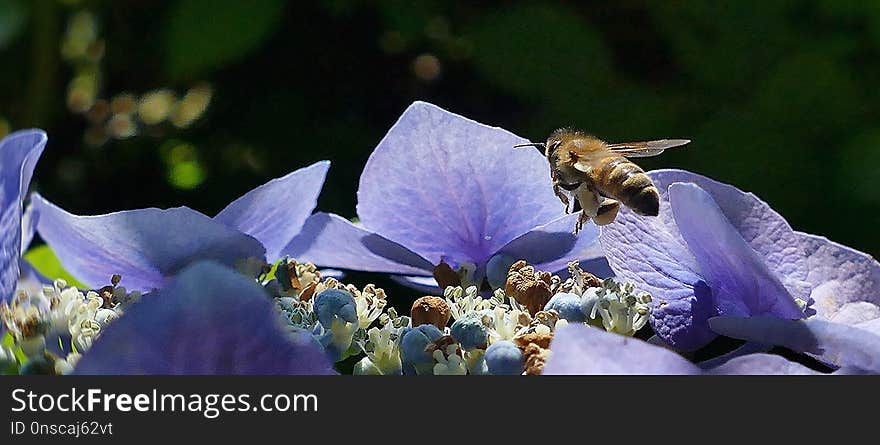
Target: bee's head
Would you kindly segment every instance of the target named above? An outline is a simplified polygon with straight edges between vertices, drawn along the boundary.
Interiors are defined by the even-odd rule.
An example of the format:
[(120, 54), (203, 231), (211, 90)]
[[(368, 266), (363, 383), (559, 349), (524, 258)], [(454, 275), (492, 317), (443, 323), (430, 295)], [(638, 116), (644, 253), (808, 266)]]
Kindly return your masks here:
[(523, 144), (515, 145), (514, 148), (527, 147), (534, 147), (542, 150), (544, 155), (552, 162), (556, 154), (556, 152), (563, 142), (563, 129), (560, 129), (553, 132), (545, 142), (532, 142)]

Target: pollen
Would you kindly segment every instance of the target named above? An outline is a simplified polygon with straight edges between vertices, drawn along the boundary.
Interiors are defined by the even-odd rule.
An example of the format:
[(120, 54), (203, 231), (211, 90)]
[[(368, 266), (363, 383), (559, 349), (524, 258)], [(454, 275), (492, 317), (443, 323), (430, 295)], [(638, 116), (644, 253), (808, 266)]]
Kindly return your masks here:
[(432, 324), (442, 330), (448, 322), (451, 316), (450, 307), (443, 298), (432, 296), (425, 296), (416, 300), (413, 304), (411, 310), (411, 318), (413, 327), (424, 324)]
[(536, 314), (543, 309), (552, 296), (551, 287), (551, 276), (549, 273), (535, 270), (533, 266), (527, 264), (524, 260), (520, 260), (512, 265), (509, 271), (505, 287), (505, 291), (507, 295), (512, 297), (520, 304), (526, 307), (531, 314)]

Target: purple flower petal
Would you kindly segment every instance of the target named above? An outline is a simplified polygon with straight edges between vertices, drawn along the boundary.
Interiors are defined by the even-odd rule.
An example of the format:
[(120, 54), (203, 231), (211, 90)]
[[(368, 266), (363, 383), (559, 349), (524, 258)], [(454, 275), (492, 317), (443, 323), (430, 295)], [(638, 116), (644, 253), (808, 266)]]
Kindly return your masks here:
[(620, 279), (631, 282), (661, 301), (686, 298), (694, 295), (693, 287), (702, 280), (696, 260), (688, 249), (675, 224), (668, 200), (660, 199), (660, 214), (656, 217), (639, 216), (627, 208), (622, 208), (614, 222), (601, 228), (599, 241), (612, 269)]
[(573, 231), (578, 214), (567, 215), (535, 228), (515, 239), (500, 249), (498, 253), (518, 260), (523, 259), (533, 265), (538, 269), (553, 273), (566, 268), (569, 262), (594, 259), (603, 256), (597, 242), (599, 231), (595, 224), (587, 224), (576, 236)]
[(0, 140), (0, 232), (2, 236), (0, 244), (0, 301), (4, 301), (13, 294), (20, 273), (19, 264), (23, 239), (29, 234), (22, 235), (22, 224), (23, 201), (31, 180), (34, 168), (47, 142), (47, 135), (41, 130), (27, 130), (14, 133)]
[[(656, 217), (641, 217), (626, 209), (622, 209), (615, 222), (601, 228), (600, 241), (609, 263), (617, 276), (651, 293), (655, 300), (650, 322), (660, 336), (678, 349), (693, 349), (705, 345), (713, 336), (704, 322), (697, 322), (711, 313), (708, 306), (715, 306), (715, 301), (695, 301), (700, 298), (712, 300), (712, 292), (702, 292), (695, 296), (694, 290), (703, 280), (699, 263), (682, 237), (670, 207), (668, 189), (671, 184), (678, 182), (695, 184), (709, 194), (727, 221), (762, 261), (765, 266), (794, 298), (808, 300), (810, 286), (806, 281), (807, 263), (796, 234), (779, 214), (753, 195), (695, 174), (679, 170), (659, 170), (648, 172), (661, 194), (660, 215)], [(680, 326), (676, 323), (689, 319), (697, 325)], [(671, 304), (672, 300), (686, 299), (690, 302)], [(699, 309), (699, 317), (687, 312), (692, 309)], [(791, 308), (783, 308), (786, 313)]]
[(536, 150), (512, 148), (525, 140), (502, 129), (484, 125), (423, 102), (415, 102), (403, 114), (379, 144), (369, 159), (360, 179), (357, 210), (365, 228), (409, 248), (435, 265), (445, 258), (454, 263), (469, 262), (480, 264), (509, 242), (535, 227), (548, 223), (562, 215), (565, 209), (552, 192), (547, 162)]
[(318, 197), (330, 165), (330, 161), (323, 161), (295, 171), (283, 177), (272, 180), (252, 190), (231, 203), (213, 218), (230, 227), (252, 236), (261, 242), (266, 248), (267, 259), (272, 262), (280, 257), (280, 252), (300, 231), (303, 225), (316, 206)]
[(729, 222), (749, 245), (778, 277), (795, 298), (805, 300), (809, 297), (810, 285), (805, 281), (809, 270), (806, 257), (800, 247), (800, 237), (790, 226), (784, 218), (767, 204), (751, 193), (744, 192), (736, 188), (684, 170), (667, 169), (648, 172), (650, 177), (661, 192), (661, 199), (668, 199), (667, 194), (668, 187), (675, 182), (693, 183), (710, 194)]
[(148, 290), (161, 287), (169, 278), (194, 261), (213, 260), (232, 267), (240, 260), (249, 257), (264, 257), (264, 249), (256, 239), (228, 227), (192, 209), (181, 207), (164, 210), (153, 208), (126, 211), (96, 216), (78, 216), (69, 213), (34, 193), (32, 200), (38, 218), (37, 231), (55, 252), (65, 269), (78, 279), (91, 286), (105, 285), (113, 274), (122, 274), (124, 286), (130, 290)]
[(802, 233), (798, 233), (808, 259), (809, 273), (807, 280), (814, 286), (811, 297), (814, 301), (815, 318), (851, 325), (864, 323), (874, 320), (880, 319), (880, 264), (869, 255), (828, 240), (823, 237)]
[(32, 205), (28, 205), (24, 210), (21, 220), (21, 245), (20, 252), (22, 256), (26, 252), (34, 237), (36, 229), (36, 217), (35, 217)]
[(360, 227), (337, 215), (322, 213), (316, 213), (308, 218), (301, 232), (281, 253), (298, 260), (311, 262), (316, 265), (373, 272), (420, 275), (430, 275), (434, 266), (426, 260), (402, 246)]
[[(633, 282), (639, 289), (649, 292), (653, 297), (650, 322), (656, 334), (676, 348), (683, 350), (693, 350), (703, 346), (715, 337), (706, 324), (706, 320), (715, 314), (710, 292), (698, 273), (699, 267), (695, 259), (688, 249), (675, 224), (668, 199), (660, 199), (660, 214), (656, 217), (639, 216), (627, 208), (622, 208), (614, 222), (601, 228), (599, 240), (610, 266), (620, 280)], [(665, 197), (667, 192), (663, 188), (660, 195)]]
[(872, 372), (880, 372), (880, 336), (861, 329), (841, 324), (816, 319), (804, 320), (785, 320), (769, 316), (745, 317), (718, 317), (710, 319), (710, 326), (716, 332), (725, 336), (763, 343), (782, 346), (797, 352), (807, 353), (826, 363), (840, 367), (855, 368)]
[(675, 183), (668, 187), (668, 194), (676, 224), (690, 251), (695, 257), (700, 268), (700, 274), (706, 281), (711, 290), (714, 303), (721, 315), (750, 315), (771, 314), (784, 318), (794, 319), (803, 317), (803, 312), (774, 273), (768, 269), (762, 258), (748, 245), (736, 229), (732, 226), (713, 199), (708, 193), (695, 184)]
[(568, 325), (557, 330), (551, 344), (551, 355), (544, 369), (545, 375), (562, 374), (573, 374), (577, 375), (592, 374), (697, 374), (701, 371), (693, 364), (674, 352), (667, 349), (649, 344), (641, 340), (607, 332), (601, 329), (582, 325)]
[(693, 288), (694, 295), (685, 298), (666, 300), (654, 300), (649, 320), (654, 332), (676, 350), (692, 351), (706, 345), (715, 338), (716, 334), (709, 329), (708, 319), (718, 314), (712, 304), (711, 292), (704, 282), (700, 281)]
[(874, 334), (880, 336), (880, 318), (876, 318), (871, 320), (859, 323), (854, 326), (860, 329), (865, 330)]
[(730, 360), (724, 364), (710, 370), (706, 373), (713, 374), (736, 375), (808, 375), (821, 374), (802, 365), (788, 360), (783, 357), (771, 354), (757, 353), (738, 357)]
[(296, 334), (283, 331), (273, 308), (266, 295), (253, 281), (215, 263), (201, 262), (187, 268), (165, 288), (153, 294), (145, 295), (142, 301), (129, 308), (123, 316), (108, 327), (82, 357), (75, 369), (75, 374), (260, 374), (334, 374), (325, 355), (308, 334)]
[(551, 355), (544, 369), (544, 375), (561, 374), (574, 374), (578, 375), (593, 374), (681, 374), (688, 375), (704, 373), (715, 374), (818, 374), (810, 369), (781, 357), (767, 354), (750, 354), (731, 359), (719, 367), (703, 371), (695, 365), (671, 350), (636, 339), (607, 332), (601, 329), (577, 324), (566, 326), (558, 329), (551, 344)]

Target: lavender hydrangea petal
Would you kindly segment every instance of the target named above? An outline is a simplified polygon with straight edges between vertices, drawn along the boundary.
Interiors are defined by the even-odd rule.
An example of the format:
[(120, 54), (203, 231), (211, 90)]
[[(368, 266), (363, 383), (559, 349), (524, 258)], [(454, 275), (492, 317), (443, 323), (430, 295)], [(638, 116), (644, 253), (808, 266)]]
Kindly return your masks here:
[(820, 373), (795, 362), (790, 361), (781, 356), (761, 353), (755, 353), (734, 358), (722, 365), (707, 371), (708, 374), (741, 375), (815, 375)]
[(637, 288), (649, 292), (653, 298), (650, 322), (656, 334), (677, 349), (692, 350), (704, 346), (716, 336), (708, 327), (706, 320), (715, 314), (710, 292), (699, 273), (699, 266), (676, 227), (668, 199), (661, 199), (659, 216), (655, 217), (640, 216), (623, 207), (614, 222), (601, 228), (599, 241), (609, 265), (619, 279), (634, 283)]
[(808, 270), (807, 259), (800, 247), (800, 237), (790, 226), (786, 220), (766, 203), (751, 193), (744, 192), (733, 186), (715, 181), (706, 177), (683, 170), (667, 169), (648, 172), (651, 178), (660, 191), (662, 201), (668, 199), (668, 187), (675, 182), (694, 183), (709, 194), (724, 214), (729, 222), (769, 268), (782, 282), (794, 297), (804, 300), (808, 298), (811, 286), (806, 281)]
[(192, 209), (181, 207), (164, 210), (153, 208), (141, 209), (94, 216), (79, 216), (70, 214), (36, 194), (31, 198), (38, 216), (37, 230), (58, 257), (65, 269), (78, 279), (91, 286), (105, 285), (113, 274), (121, 274), (128, 290), (148, 290), (161, 287), (167, 280), (192, 262), (200, 260), (213, 260), (232, 267), (240, 260), (251, 257), (263, 258), (265, 249), (256, 239), (228, 227)]
[(622, 208), (614, 222), (601, 228), (599, 241), (611, 267), (621, 280), (633, 282), (639, 288), (650, 293), (660, 301), (681, 299), (695, 295), (692, 287), (703, 279), (699, 274), (699, 266), (679, 233), (674, 221), (668, 200), (660, 201), (660, 214), (656, 217), (647, 217), (638, 215), (626, 208)]
[(811, 297), (814, 301), (813, 308), (816, 312), (815, 318), (853, 325), (880, 319), (880, 263), (869, 255), (828, 240), (823, 237), (802, 233), (798, 233), (803, 247), (808, 259), (809, 273), (807, 280), (813, 287)]
[(692, 351), (704, 346), (714, 339), (717, 335), (709, 328), (708, 319), (718, 314), (712, 302), (711, 291), (701, 280), (693, 288), (694, 295), (679, 299), (665, 300), (654, 299), (649, 321), (654, 332), (676, 350)]
[(803, 312), (775, 274), (769, 270), (763, 260), (745, 241), (740, 234), (729, 222), (710, 194), (694, 184), (674, 183), (668, 187), (668, 194), (676, 224), (690, 251), (695, 257), (700, 268), (700, 273), (711, 289), (714, 303), (721, 315), (742, 315), (772, 314), (784, 318), (803, 318)]
[(876, 318), (871, 320), (859, 323), (854, 326), (860, 329), (865, 330), (874, 334), (880, 336), (880, 318)]
[(14, 133), (0, 140), (0, 231), (2, 235), (0, 243), (0, 301), (7, 299), (13, 294), (20, 271), (19, 263), (22, 247), (22, 240), (29, 235), (22, 235), (22, 224), (23, 202), (36, 164), (47, 142), (47, 135), (39, 130), (27, 130)]
[(506, 244), (535, 227), (556, 219), (563, 214), (563, 207), (552, 192), (547, 162), (536, 150), (512, 148), (526, 140), (502, 129), (484, 125), (423, 102), (414, 102), (403, 114), (379, 144), (368, 161), (360, 179), (357, 211), (365, 228), (403, 245), (435, 264), (445, 257), (455, 263), (484, 261)]
[(272, 180), (252, 190), (234, 201), (215, 216), (215, 220), (219, 221), (230, 227), (252, 236), (261, 242), (266, 248), (267, 259), (271, 262), (279, 258), (282, 250), (299, 232), (305, 222), (317, 205), (317, 200), (330, 165), (330, 161), (323, 161), (295, 171), (283, 177)]
[(434, 266), (423, 258), (404, 247), (372, 232), (357, 226), (337, 215), (322, 213), (316, 213), (308, 218), (302, 230), (282, 252), (300, 261), (308, 261), (320, 266), (376, 272), (415, 275), (430, 275)]
[(555, 272), (566, 268), (569, 262), (594, 259), (602, 256), (601, 249), (597, 249), (599, 230), (595, 224), (588, 224), (576, 235), (572, 233), (578, 217), (577, 213), (558, 218), (546, 224), (537, 227), (520, 236), (501, 248), (498, 253), (518, 260), (523, 259), (540, 270)]
[(284, 331), (278, 323), (278, 318), (265, 294), (252, 280), (216, 263), (201, 262), (187, 268), (165, 288), (155, 294), (146, 296), (106, 329), (76, 366), (75, 374), (259, 374), (333, 374), (332, 369), (323, 352), (306, 333), (298, 334)]
[(573, 374), (577, 375), (594, 374), (698, 374), (700, 369), (674, 352), (667, 349), (655, 346), (638, 339), (607, 332), (601, 329), (582, 325), (568, 325), (556, 330), (551, 345), (551, 355), (544, 369), (544, 374)]
[(21, 247), (20, 251), (23, 256), (33, 240), (36, 230), (36, 217), (34, 213), (32, 205), (27, 205), (24, 209), (21, 220)]
[(785, 320), (769, 316), (746, 317), (725, 317), (710, 318), (710, 326), (716, 332), (722, 335), (752, 341), (782, 346), (797, 352), (807, 353), (826, 363), (840, 367), (855, 368), (872, 372), (880, 372), (880, 336), (859, 328), (816, 319), (802, 320)]

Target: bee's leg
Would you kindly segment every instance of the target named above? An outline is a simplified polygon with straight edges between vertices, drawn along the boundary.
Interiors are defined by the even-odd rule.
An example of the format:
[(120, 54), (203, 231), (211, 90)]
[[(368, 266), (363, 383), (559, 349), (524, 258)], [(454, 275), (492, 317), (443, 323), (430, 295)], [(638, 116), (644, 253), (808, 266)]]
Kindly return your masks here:
[(553, 190), (555, 194), (565, 206), (566, 213), (570, 213), (570, 202), (568, 197), (562, 189), (558, 184), (559, 183), (554, 182), (553, 186)]
[(577, 221), (575, 227), (574, 234), (577, 235), (582, 228), (584, 224), (590, 220), (590, 216), (586, 214), (585, 210), (581, 210)]
[(608, 198), (605, 198), (601, 203), (598, 209), (597, 214), (594, 218), (595, 223), (598, 225), (605, 225), (613, 222), (620, 208), (620, 203), (616, 200)]

